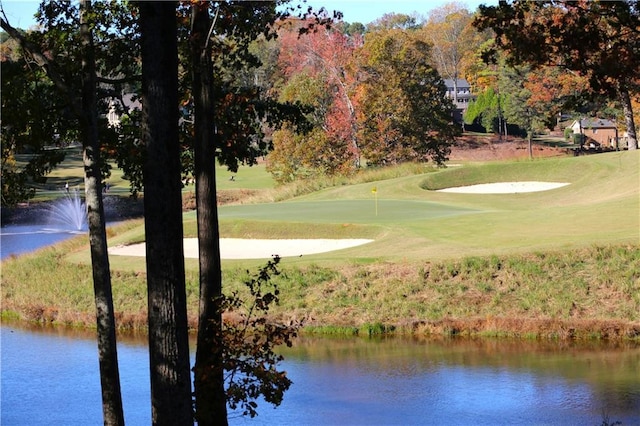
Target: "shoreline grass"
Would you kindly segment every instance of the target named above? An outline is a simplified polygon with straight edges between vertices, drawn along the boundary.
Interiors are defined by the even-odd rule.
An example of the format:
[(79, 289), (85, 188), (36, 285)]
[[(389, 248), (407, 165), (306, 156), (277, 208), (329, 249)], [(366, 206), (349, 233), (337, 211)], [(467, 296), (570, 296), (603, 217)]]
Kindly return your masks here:
[[(489, 336), (548, 339), (603, 339), (640, 341), (640, 245), (607, 245), (576, 250), (546, 251), (526, 254), (480, 257), (476, 256), (442, 261), (394, 262), (349, 262), (339, 265), (300, 264), (283, 262), (281, 275), (273, 280), (280, 287), (281, 301), (271, 312), (275, 320), (304, 320), (307, 333), (369, 335), (384, 334)], [(81, 236), (34, 253), (3, 260), (2, 317), (37, 323), (93, 328), (95, 320), (90, 264), (67, 261), (69, 253), (82, 250), (86, 243)], [(122, 331), (144, 331), (146, 324), (146, 277), (143, 271), (128, 270), (121, 264), (112, 274), (114, 299), (118, 326)], [(247, 269), (255, 270), (243, 263), (226, 263), (223, 268), (224, 292), (242, 291)], [(197, 261), (187, 266), (187, 295), (190, 326), (195, 329), (197, 319)]]
[[(526, 339), (640, 339), (640, 210), (638, 153), (614, 153), (595, 156), (475, 165), (416, 174), (415, 170), (380, 170), (354, 180), (319, 184), (320, 190), (286, 188), (280, 196), (268, 188), (259, 168), (252, 177), (273, 197), (289, 201), (267, 202), (260, 195), (220, 209), (220, 228), (222, 237), (261, 238), (374, 238), (376, 242), (352, 249), (297, 258), (284, 258), (277, 282), (281, 290), (281, 304), (272, 312), (274, 319), (304, 319), (309, 332), (368, 335), (383, 333), (428, 335), (508, 336)], [(86, 235), (41, 250), (2, 261), (2, 317), (93, 328), (95, 324), (90, 262)], [(111, 256), (114, 296), (118, 326), (124, 330), (144, 330), (146, 321), (145, 259)], [(539, 180), (571, 182), (567, 187), (542, 193), (497, 195), (464, 195), (433, 192), (433, 188), (484, 181)], [(264, 261), (223, 261), (224, 291), (240, 290), (247, 269), (255, 271)], [(110, 246), (144, 241), (143, 220), (133, 220), (108, 229)], [(197, 260), (185, 259), (190, 326), (197, 317)], [(196, 237), (195, 212), (184, 214), (184, 236)], [(378, 216), (374, 215), (371, 188), (377, 186), (381, 210)]]

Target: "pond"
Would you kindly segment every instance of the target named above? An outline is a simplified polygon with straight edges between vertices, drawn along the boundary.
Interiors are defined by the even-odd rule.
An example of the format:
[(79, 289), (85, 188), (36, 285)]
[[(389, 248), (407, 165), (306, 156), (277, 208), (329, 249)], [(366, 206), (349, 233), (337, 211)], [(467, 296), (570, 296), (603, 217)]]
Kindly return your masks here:
[(79, 231), (61, 230), (57, 229), (47, 228), (41, 225), (8, 225), (0, 228), (0, 259), (8, 258), (13, 255), (18, 255), (30, 252), (45, 246), (55, 244), (64, 240), (85, 232)]
[[(601, 425), (604, 419), (626, 425), (640, 425), (640, 343), (607, 344), (602, 342), (574, 343), (477, 339), (443, 339), (437, 340), (300, 338), (293, 347), (281, 350), (285, 358), (283, 366), (294, 383), (277, 409), (260, 402), (258, 418), (232, 417), (231, 425), (332, 425), (445, 424), (466, 425), (487, 424)], [(1, 394), (2, 408), (0, 423), (4, 425), (97, 425), (102, 424), (100, 389), (96, 344), (93, 335), (61, 329), (26, 328), (5, 322), (0, 329), (2, 356)], [(119, 340), (119, 357), (125, 417), (128, 425), (145, 425), (150, 423), (148, 352), (145, 338), (126, 337)]]
[[(0, 232), (0, 259), (33, 251), (42, 247), (54, 244), (81, 234), (87, 234), (87, 228), (85, 216), (85, 206), (75, 193), (73, 197), (62, 197), (54, 201), (35, 203), (31, 206), (13, 208), (3, 207), (1, 211), (2, 217)], [(105, 216), (108, 225), (113, 225), (125, 219), (141, 217), (143, 208), (142, 201), (116, 196), (104, 196), (104, 204)]]

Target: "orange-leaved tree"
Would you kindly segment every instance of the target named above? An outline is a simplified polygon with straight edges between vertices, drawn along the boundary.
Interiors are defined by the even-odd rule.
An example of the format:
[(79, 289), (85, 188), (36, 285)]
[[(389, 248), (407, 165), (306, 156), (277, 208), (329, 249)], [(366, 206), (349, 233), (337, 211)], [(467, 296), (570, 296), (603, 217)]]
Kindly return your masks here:
[(628, 136), (628, 149), (638, 149), (631, 97), (640, 90), (637, 74), (640, 63), (640, 9), (635, 2), (624, 1), (614, 2), (580, 0), (576, 1), (516, 1), (512, 3), (502, 2), (497, 6), (480, 6), (480, 12), (474, 23), (480, 29), (492, 29), (496, 34), (496, 47), (506, 52), (511, 64), (529, 64), (535, 67), (547, 65), (559, 66), (578, 73), (586, 78), (591, 93), (617, 100), (623, 110)]

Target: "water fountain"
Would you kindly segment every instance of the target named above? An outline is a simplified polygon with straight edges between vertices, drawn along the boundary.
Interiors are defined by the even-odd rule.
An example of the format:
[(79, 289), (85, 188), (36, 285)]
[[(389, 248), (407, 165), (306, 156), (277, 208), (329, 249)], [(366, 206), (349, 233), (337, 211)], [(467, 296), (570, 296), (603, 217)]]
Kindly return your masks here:
[(56, 229), (60, 231), (72, 231), (76, 232), (86, 230), (87, 226), (87, 217), (85, 204), (81, 199), (78, 192), (74, 191), (59, 199), (54, 202), (47, 208), (48, 212), (48, 225), (61, 227)]
[(18, 217), (11, 223), (2, 223), (0, 235), (0, 258), (32, 251), (47, 245), (53, 244), (78, 234), (86, 233), (88, 227), (87, 222), (85, 205), (81, 198), (79, 193), (74, 191), (52, 202), (41, 203), (39, 206), (26, 208), (22, 217)]
[[(86, 207), (78, 191), (73, 190), (53, 202), (42, 202), (7, 211), (2, 207), (2, 226), (0, 230), (0, 259), (32, 251), (47, 245), (53, 244), (78, 234), (86, 233), (88, 228), (86, 213)], [(119, 196), (105, 196), (104, 201), (107, 224), (116, 222), (130, 218), (143, 216), (143, 201)]]

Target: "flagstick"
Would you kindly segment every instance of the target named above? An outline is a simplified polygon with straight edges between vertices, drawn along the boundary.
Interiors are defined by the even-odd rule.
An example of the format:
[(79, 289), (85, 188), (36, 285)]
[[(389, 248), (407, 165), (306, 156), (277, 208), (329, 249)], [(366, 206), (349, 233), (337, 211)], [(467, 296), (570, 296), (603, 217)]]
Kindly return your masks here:
[(378, 201), (377, 192), (376, 190), (375, 197), (375, 215), (378, 216)]
[(374, 187), (372, 190), (373, 195), (374, 193), (375, 205), (375, 215), (378, 216), (378, 202), (377, 191), (377, 187)]

